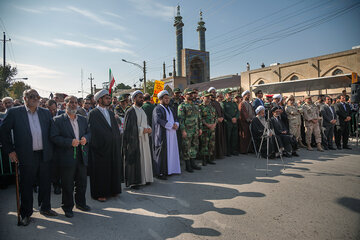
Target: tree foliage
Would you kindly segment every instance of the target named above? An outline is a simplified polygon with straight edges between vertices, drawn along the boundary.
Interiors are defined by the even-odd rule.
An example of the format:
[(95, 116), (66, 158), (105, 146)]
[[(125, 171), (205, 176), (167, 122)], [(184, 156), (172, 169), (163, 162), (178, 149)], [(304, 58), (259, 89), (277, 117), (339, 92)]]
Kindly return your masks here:
[(1, 64), (0, 69), (0, 98), (2, 98), (8, 95), (8, 91), (10, 87), (14, 77), (15, 76), (17, 75), (17, 68), (15, 67), (11, 67), (11, 65), (6, 65), (5, 68)]
[(131, 86), (127, 85), (124, 84), (124, 83), (120, 83), (116, 85), (115, 90), (122, 89), (131, 89)]
[(8, 91), (11, 98), (12, 97), (14, 99), (21, 99), (24, 91), (31, 88), (30, 86), (21, 81), (20, 81), (12, 84)]
[(155, 80), (147, 80), (146, 83), (146, 93), (150, 93), (148, 94), (152, 95), (154, 91)]

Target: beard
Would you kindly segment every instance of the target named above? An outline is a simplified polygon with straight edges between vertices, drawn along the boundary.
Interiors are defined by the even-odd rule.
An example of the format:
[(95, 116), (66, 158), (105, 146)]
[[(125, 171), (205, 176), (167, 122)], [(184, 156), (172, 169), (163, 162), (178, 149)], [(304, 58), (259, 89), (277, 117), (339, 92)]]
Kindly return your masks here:
[(135, 102), (136, 106), (141, 107), (142, 107), (143, 103), (144, 102), (142, 102), (138, 101), (140, 102)]
[(68, 113), (73, 115), (76, 114), (76, 109), (72, 109), (68, 107), (67, 106), (66, 110)]

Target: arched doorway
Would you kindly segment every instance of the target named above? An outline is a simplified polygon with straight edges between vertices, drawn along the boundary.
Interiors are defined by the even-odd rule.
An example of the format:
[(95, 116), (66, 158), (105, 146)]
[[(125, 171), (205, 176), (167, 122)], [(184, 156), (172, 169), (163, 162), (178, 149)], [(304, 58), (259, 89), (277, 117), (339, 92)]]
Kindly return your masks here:
[(203, 61), (200, 58), (196, 57), (190, 63), (190, 84), (192, 84), (199, 83), (204, 81), (204, 65)]

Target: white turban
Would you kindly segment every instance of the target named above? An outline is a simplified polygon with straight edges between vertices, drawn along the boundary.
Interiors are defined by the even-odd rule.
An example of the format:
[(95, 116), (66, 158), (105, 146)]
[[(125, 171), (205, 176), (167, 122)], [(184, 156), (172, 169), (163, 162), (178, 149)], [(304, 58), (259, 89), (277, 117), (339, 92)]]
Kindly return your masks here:
[(251, 91), (247, 90), (245, 91), (241, 94), (243, 98), (246, 94), (251, 93), (249, 92)]
[(134, 99), (136, 96), (137, 95), (141, 93), (142, 94), (143, 94), (142, 91), (138, 90), (137, 90), (133, 92), (131, 96), (131, 100), (134, 101)]
[(157, 94), (157, 96), (159, 99), (163, 97), (165, 95), (169, 95), (168, 91), (166, 90), (164, 90), (160, 92)]
[(213, 87), (211, 87), (206, 91), (211, 92), (212, 90), (216, 90), (215, 91), (217, 90)]
[(281, 101), (282, 97), (281, 94), (275, 94), (273, 97), (273, 99), (275, 99), (279, 98)]
[(257, 107), (255, 111), (256, 115), (257, 114), (262, 110), (265, 110), (264, 106), (261, 105)]
[(109, 90), (103, 89), (102, 90), (98, 92), (94, 95), (94, 99), (96, 102), (102, 97), (106, 95), (109, 95)]

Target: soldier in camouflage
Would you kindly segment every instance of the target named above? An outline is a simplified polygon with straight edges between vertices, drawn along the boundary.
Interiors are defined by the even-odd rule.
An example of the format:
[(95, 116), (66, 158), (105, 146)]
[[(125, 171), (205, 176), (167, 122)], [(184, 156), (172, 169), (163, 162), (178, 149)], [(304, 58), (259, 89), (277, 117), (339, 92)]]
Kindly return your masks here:
[(301, 115), (303, 111), (302, 107), (295, 104), (295, 97), (291, 94), (287, 100), (286, 99), (287, 105), (285, 108), (285, 111), (287, 115), (289, 122), (289, 128), (290, 134), (294, 135), (295, 136), (298, 143), (301, 147), (305, 148), (305, 145), (303, 145), (301, 135)]
[(185, 101), (179, 105), (178, 111), (178, 115), (180, 126), (179, 126), (182, 137), (182, 146), (183, 158), (186, 164), (186, 171), (193, 172), (193, 169), (198, 170), (202, 167), (197, 166), (195, 162), (195, 157), (196, 159), (199, 143), (199, 137), (202, 133), (202, 124), (200, 120), (200, 115), (198, 107), (193, 103), (193, 93), (192, 89), (185, 89), (184, 92), (185, 97)]
[(306, 138), (307, 148), (310, 151), (312, 151), (311, 143), (312, 133), (314, 134), (316, 143), (317, 145), (317, 149), (322, 152), (324, 151), (321, 145), (321, 136), (319, 124), (319, 119), (320, 119), (318, 107), (313, 103), (312, 104), (311, 96), (307, 96), (305, 99), (305, 103), (303, 106), (303, 110), (305, 125)]
[(211, 164), (215, 164), (214, 160), (215, 146), (215, 130), (217, 122), (216, 110), (210, 103), (212, 94), (206, 91), (205, 90), (202, 94), (203, 101), (200, 105), (200, 116), (202, 123), (202, 134), (200, 138), (201, 148), (200, 154), (202, 159), (203, 166), (207, 166), (207, 163)]

